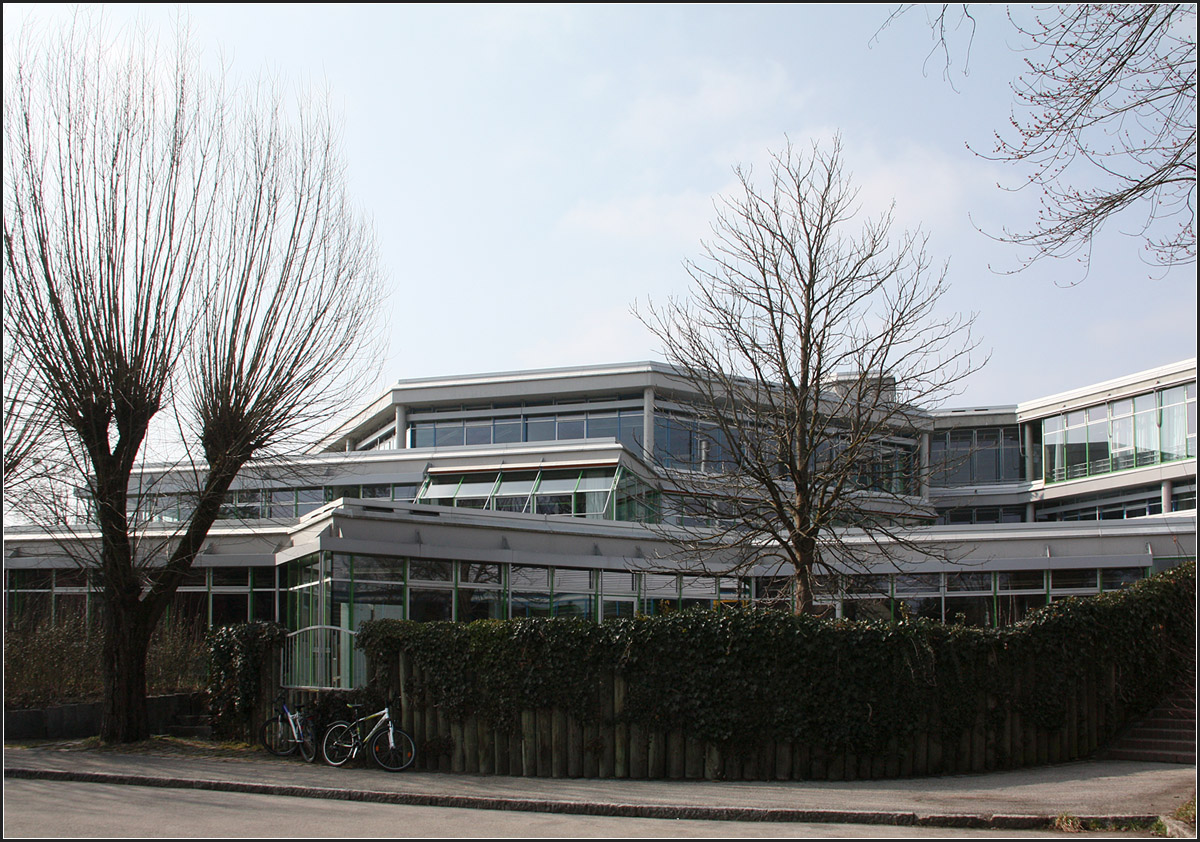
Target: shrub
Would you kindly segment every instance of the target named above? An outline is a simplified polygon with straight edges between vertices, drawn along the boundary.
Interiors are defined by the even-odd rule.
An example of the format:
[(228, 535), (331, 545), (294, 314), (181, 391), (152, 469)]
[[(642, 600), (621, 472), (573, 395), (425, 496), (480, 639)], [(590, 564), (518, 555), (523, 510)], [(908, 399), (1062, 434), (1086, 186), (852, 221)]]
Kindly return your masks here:
[(1081, 679), (1114, 676), (1117, 698), (1129, 716), (1148, 710), (1195, 656), (1195, 563), (1190, 562), (1118, 592), (1055, 602), (1013, 627), (989, 629), (917, 621), (834, 621), (751, 608), (683, 612), (594, 623), (572, 619), (526, 619), (455, 624), (385, 620), (364, 624), (357, 641), (378, 670), (388, 670), (404, 652), (416, 667), (405, 690), (425, 694), (452, 718), (474, 715), (501, 729), (514, 729), (523, 710), (558, 707), (583, 720), (599, 718), (604, 675), (615, 674), (627, 680), (623, 719), (658, 729), (681, 727), (692, 736), (747, 752), (765, 740), (817, 742), (833, 750), (876, 753), (926, 727), (950, 739), (975, 726), (982, 711), (1001, 722), (1006, 709), (1023, 710), (1040, 728), (1062, 728)]
[[(5, 708), (16, 709), (98, 701), (103, 698), (101, 663), (103, 632), (97, 623), (78, 614), (55, 618), (17, 619), (8, 626), (4, 643)], [(165, 622), (159, 625), (151, 639), (147, 660), (147, 692), (151, 695), (202, 691), (205, 684), (208, 651), (203, 626), (197, 622)]]

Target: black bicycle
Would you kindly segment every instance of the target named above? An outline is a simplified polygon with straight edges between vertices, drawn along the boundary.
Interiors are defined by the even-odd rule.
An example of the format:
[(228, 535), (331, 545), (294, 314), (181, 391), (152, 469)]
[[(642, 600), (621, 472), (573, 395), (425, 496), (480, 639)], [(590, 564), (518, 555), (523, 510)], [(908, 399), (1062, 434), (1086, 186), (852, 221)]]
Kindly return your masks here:
[(268, 752), (277, 756), (290, 756), (298, 750), (305, 762), (314, 762), (317, 752), (315, 730), (315, 724), (311, 715), (305, 713), (302, 707), (295, 710), (290, 709), (287, 704), (284, 695), (280, 694), (275, 701), (276, 715), (266, 720), (262, 725), (260, 731), (261, 742)]

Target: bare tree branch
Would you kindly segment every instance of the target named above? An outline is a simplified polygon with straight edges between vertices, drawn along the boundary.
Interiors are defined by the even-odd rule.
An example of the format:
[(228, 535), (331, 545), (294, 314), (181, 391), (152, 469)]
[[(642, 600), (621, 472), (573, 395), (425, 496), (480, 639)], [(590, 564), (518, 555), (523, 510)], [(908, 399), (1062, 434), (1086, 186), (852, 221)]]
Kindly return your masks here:
[[(1025, 167), (1028, 173), (1019, 187), (1041, 190), (1041, 210), (1028, 228), (1006, 229), (995, 238), (1031, 248), (1033, 254), (1020, 268), (1045, 257), (1076, 257), (1089, 268), (1092, 241), (1107, 221), (1122, 214), (1140, 221), (1126, 233), (1143, 239), (1149, 262), (1164, 267), (1193, 264), (1196, 258), (1196, 4), (1061, 4), (1036, 11), (1031, 23), (1009, 14), (1010, 22), (1024, 43), (1026, 70), (1012, 84), (1017, 103), (1010, 120), (1014, 135), (996, 132), (994, 151), (980, 156)], [(928, 15), (936, 43), (929, 56), (940, 51), (945, 57), (944, 77), (951, 78), (951, 31), (970, 20), (972, 39), (975, 28), (969, 5), (942, 4)], [(880, 31), (914, 8), (908, 4), (895, 7)]]
[[(303, 432), (364, 379), (351, 376), (372, 363), (379, 276), (371, 228), (349, 204), (334, 124), (325, 109), (298, 109), (294, 118), (273, 90), (229, 91), (198, 73), (185, 42), (161, 57), (145, 39), (112, 44), (100, 25), (79, 17), (70, 29), (36, 48), (27, 41), (6, 75), (3, 221), (5, 326), (23, 350), (31, 375), (21, 386), (65, 435), (64, 453), (76, 457), (95, 525), (81, 529), (60, 517), (45, 520), (75, 552), (94, 544), (104, 606), (106, 703), (102, 737), (110, 741), (138, 740), (145, 735), (145, 651), (150, 635), (199, 552), (233, 481), (248, 462)], [(194, 504), (174, 531), (146, 527), (157, 497), (153, 478), (141, 475), (154, 440), (172, 421), (183, 435), (185, 451), (175, 477), (195, 477)]]
[(812, 610), (813, 575), (860, 563), (863, 533), (883, 552), (917, 548), (901, 527), (929, 515), (921, 499), (920, 436), (930, 425), (926, 410), (955, 393), (955, 388), (973, 369), (972, 317), (940, 314), (936, 308), (946, 288), (945, 269), (932, 266), (921, 234), (893, 234), (891, 213), (858, 223), (857, 194), (842, 169), (840, 140), (829, 150), (798, 151), (790, 145), (773, 157), (766, 189), (755, 184), (748, 170), (736, 169), (741, 192), (722, 200), (704, 261), (686, 265), (693, 282), (691, 296), (648, 308), (639, 318), (654, 332), (687, 391), (697, 395), (695, 430), (705, 464), (662, 465), (677, 500), (681, 524), (700, 524), (680, 543), (698, 557), (737, 549), (741, 571), (773, 557), (790, 566), (795, 576), (798, 609)]

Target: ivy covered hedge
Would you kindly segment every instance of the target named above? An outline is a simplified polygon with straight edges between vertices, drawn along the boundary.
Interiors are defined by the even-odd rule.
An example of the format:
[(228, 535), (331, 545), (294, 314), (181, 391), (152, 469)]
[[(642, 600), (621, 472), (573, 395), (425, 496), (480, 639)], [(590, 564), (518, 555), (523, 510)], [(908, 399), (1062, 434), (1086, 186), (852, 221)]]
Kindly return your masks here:
[[(1090, 728), (1104, 740), (1127, 718), (1149, 709), (1195, 657), (1195, 564), (1190, 562), (1121, 591), (1058, 601), (1010, 628), (984, 629), (919, 620), (893, 623), (822, 620), (767, 610), (692, 611), (595, 623), (574, 619), (525, 619), (454, 624), (385, 620), (364, 624), (358, 638), (383, 684), (400, 689), (400, 664), (407, 664), (405, 696), (424, 700), (449, 720), (475, 720), (501, 732), (516, 733), (527, 711), (554, 708), (582, 723), (622, 723), (660, 732), (679, 730), (708, 744), (748, 753), (765, 744), (820, 744), (823, 751), (879, 756), (926, 737), (952, 746), (962, 734), (987, 732), (987, 749), (998, 767), (1008, 765), (1015, 743), (994, 736), (1015, 728)], [(620, 701), (612, 715), (612, 676), (621, 682)]]
[(210, 713), (215, 731), (222, 736), (239, 738), (252, 741), (257, 739), (257, 727), (273, 704), (274, 674), (277, 669), (277, 656), (286, 637), (286, 629), (279, 624), (267, 620), (218, 627), (209, 634), (208, 685), (207, 689)]

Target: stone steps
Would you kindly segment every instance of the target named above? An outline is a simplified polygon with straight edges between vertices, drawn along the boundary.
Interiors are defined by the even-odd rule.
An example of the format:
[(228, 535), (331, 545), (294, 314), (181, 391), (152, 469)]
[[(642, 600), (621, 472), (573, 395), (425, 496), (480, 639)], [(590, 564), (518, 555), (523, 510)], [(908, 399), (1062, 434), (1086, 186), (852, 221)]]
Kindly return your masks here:
[(1196, 764), (1196, 715), (1195, 678), (1193, 674), (1163, 699), (1156, 708), (1141, 720), (1131, 725), (1103, 752), (1102, 756), (1111, 759), (1192, 764)]
[(197, 715), (176, 715), (176, 721), (167, 726), (167, 732), (170, 736), (187, 738), (206, 739), (211, 739), (213, 731), (210, 722), (210, 718), (206, 713)]

